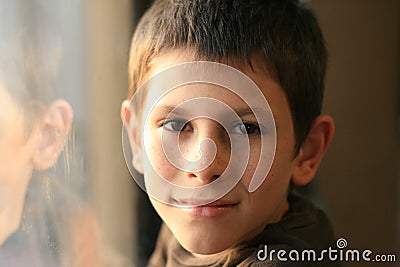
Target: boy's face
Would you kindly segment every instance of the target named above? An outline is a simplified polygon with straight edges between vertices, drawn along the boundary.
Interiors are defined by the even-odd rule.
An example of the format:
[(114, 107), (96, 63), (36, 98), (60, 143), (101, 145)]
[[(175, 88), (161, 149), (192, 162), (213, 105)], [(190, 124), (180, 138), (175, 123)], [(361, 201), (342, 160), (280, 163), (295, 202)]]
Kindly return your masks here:
[(38, 143), (37, 132), (36, 128), (30, 133), (29, 138), (26, 138), (26, 128), (22, 109), (19, 109), (5, 89), (0, 86), (0, 104), (1, 108), (0, 117), (0, 206), (0, 244), (19, 226), (25, 199), (25, 195), (28, 185), (32, 169), (31, 158)]
[[(234, 134), (248, 137), (250, 150), (250, 155), (247, 166), (239, 183), (228, 193), (217, 201), (203, 206), (193, 207), (178, 207), (159, 202), (150, 196), (151, 201), (158, 213), (174, 234), (177, 239), (184, 248), (196, 254), (212, 254), (220, 252), (236, 244), (250, 239), (262, 231), (267, 224), (279, 221), (288, 208), (286, 196), (294, 165), (293, 157), (295, 142), (291, 115), (284, 91), (260, 66), (256, 59), (254, 63), (255, 73), (248, 67), (238, 68), (256, 83), (262, 93), (268, 101), (275, 120), (277, 140), (274, 162), (262, 185), (255, 191), (250, 193), (248, 189), (259, 160), (261, 141), (260, 133), (257, 128), (257, 121), (252, 113), (239, 116), (246, 124), (246, 130), (239, 126), (231, 128)], [(206, 118), (197, 118), (188, 122), (183, 122), (178, 118), (174, 119), (168, 118), (168, 112), (160, 112), (155, 109), (149, 115), (144, 131), (148, 159), (159, 174), (167, 180), (172, 181), (178, 185), (197, 187), (210, 183), (222, 175), (230, 159), (230, 143), (229, 134), (216, 121)], [(176, 107), (185, 101), (201, 97), (211, 98), (223, 102), (236, 111), (246, 109), (246, 103), (231, 91), (214, 85), (204, 83), (181, 86), (169, 92), (161, 98), (157, 105), (162, 106)], [(198, 148), (201, 141), (208, 138), (215, 143), (217, 150), (214, 161), (206, 168), (198, 172), (181, 170), (171, 163), (165, 155), (161, 138), (162, 131), (168, 134), (179, 134), (179, 147), (183, 155), (189, 160), (195, 161), (200, 157)], [(171, 52), (155, 59), (152, 63), (151, 75), (176, 64), (193, 61), (195, 59), (186, 53)], [(156, 87), (150, 87), (147, 98), (158, 97), (163, 93)], [(142, 169), (144, 176), (149, 175), (151, 166), (145, 163), (137, 169)], [(147, 110), (150, 101), (146, 101), (142, 107)]]

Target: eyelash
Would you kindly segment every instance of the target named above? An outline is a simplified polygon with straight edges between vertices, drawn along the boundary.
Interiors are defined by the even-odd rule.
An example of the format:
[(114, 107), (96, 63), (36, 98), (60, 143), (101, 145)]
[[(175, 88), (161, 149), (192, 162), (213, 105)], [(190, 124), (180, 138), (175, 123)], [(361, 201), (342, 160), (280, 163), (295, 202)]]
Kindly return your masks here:
[[(231, 130), (232, 133), (242, 135), (252, 135), (261, 134), (261, 130), (260, 126), (256, 123), (242, 121), (236, 124), (235, 124)], [(161, 127), (168, 131), (173, 132), (185, 132), (194, 130), (192, 129), (189, 122), (183, 119), (171, 119), (164, 121), (161, 125)], [(239, 127), (238, 132), (234, 129), (238, 127)], [(245, 129), (246, 133), (243, 133)], [(190, 127), (189, 129), (186, 128)]]
[[(185, 131), (185, 129), (189, 124), (189, 122), (185, 120), (181, 119), (171, 119), (164, 121), (161, 126), (168, 131), (173, 132), (181, 132)], [(172, 126), (175, 123), (179, 123), (178, 127), (176, 127)], [(169, 128), (170, 125), (171, 127)]]
[[(259, 125), (256, 123), (242, 121), (242, 122), (237, 123), (234, 127), (234, 128), (238, 127), (240, 128), (239, 131), (241, 132), (237, 132), (234, 134), (248, 135), (252, 135), (261, 134), (261, 130)], [(243, 130), (247, 131), (246, 132), (245, 134)]]

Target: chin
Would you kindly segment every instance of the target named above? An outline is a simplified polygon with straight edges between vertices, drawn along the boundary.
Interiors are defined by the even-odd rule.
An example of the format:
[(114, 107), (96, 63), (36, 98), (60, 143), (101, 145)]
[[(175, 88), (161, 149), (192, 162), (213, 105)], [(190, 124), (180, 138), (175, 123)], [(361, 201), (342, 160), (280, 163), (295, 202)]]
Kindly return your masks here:
[(233, 245), (229, 240), (226, 240), (226, 236), (223, 235), (221, 236), (209, 234), (202, 234), (198, 233), (196, 234), (184, 233), (181, 232), (175, 235), (180, 245), (188, 251), (195, 254), (207, 255), (216, 254), (222, 252), (227, 249)]
[(203, 242), (196, 242), (187, 244), (184, 242), (180, 242), (180, 243), (184, 249), (185, 248), (188, 251), (194, 254), (204, 255), (208, 255), (217, 254), (227, 249), (229, 247), (221, 246), (215, 246), (212, 244), (199, 244)]

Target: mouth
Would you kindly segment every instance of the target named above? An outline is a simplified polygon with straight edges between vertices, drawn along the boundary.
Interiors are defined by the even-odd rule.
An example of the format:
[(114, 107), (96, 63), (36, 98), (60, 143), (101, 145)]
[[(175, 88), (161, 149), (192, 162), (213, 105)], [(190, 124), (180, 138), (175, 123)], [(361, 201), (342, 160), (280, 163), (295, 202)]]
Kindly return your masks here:
[(208, 202), (204, 200), (188, 199), (182, 199), (180, 200), (175, 200), (176, 206), (189, 214), (190, 216), (195, 217), (209, 218), (221, 216), (227, 213), (232, 210), (240, 204), (236, 201), (226, 200), (208, 201), (211, 203), (203, 205)]

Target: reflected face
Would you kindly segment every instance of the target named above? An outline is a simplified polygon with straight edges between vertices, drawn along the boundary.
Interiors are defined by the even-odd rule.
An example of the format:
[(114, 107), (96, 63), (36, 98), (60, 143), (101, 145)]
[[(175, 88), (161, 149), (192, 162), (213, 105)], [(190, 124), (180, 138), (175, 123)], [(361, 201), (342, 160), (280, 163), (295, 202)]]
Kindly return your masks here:
[[(259, 160), (261, 141), (260, 125), (251, 113), (239, 111), (248, 109), (247, 105), (236, 95), (230, 91), (214, 85), (204, 84), (188, 85), (176, 88), (164, 96), (150, 114), (144, 127), (144, 142), (150, 164), (144, 160), (143, 171), (145, 177), (150, 174), (151, 164), (161, 176), (175, 184), (190, 187), (198, 187), (209, 183), (221, 176), (230, 160), (230, 136), (237, 138), (248, 138), (250, 150), (248, 163), (240, 181), (233, 189), (219, 200), (203, 206), (187, 207), (188, 201), (197, 201), (192, 199), (186, 200), (175, 199), (180, 208), (157, 201), (150, 196), (150, 200), (158, 213), (174, 234), (182, 246), (193, 253), (200, 254), (212, 254), (220, 252), (234, 245), (252, 238), (261, 232), (267, 224), (278, 222), (288, 208), (286, 196), (294, 164), (293, 157), (295, 142), (290, 110), (284, 92), (279, 85), (263, 71), (254, 72), (248, 68), (240, 69), (256, 83), (269, 103), (275, 120), (277, 135), (277, 144), (274, 162), (262, 185), (253, 194), (248, 191), (249, 185)], [(225, 103), (239, 115), (242, 123), (234, 122), (226, 129), (210, 118), (198, 118), (188, 121), (178, 114), (169, 115), (170, 107), (176, 107), (185, 101), (200, 97), (212, 98)], [(162, 145), (162, 134), (179, 136), (179, 148), (186, 159), (193, 162), (203, 155), (199, 155), (199, 146), (202, 140), (211, 139), (215, 144), (217, 151), (214, 160), (205, 168), (199, 167), (199, 171), (186, 171), (173, 165), (165, 155)], [(179, 63), (189, 62), (195, 60), (190, 55), (172, 52), (154, 59), (151, 75)], [(158, 87), (149, 87), (148, 99), (160, 96)], [(154, 101), (148, 101), (143, 106), (144, 110), (150, 110), (149, 103)]]
[(20, 223), (27, 189), (32, 170), (31, 158), (38, 143), (37, 129), (30, 133), (28, 139), (25, 129), (23, 112), (15, 103), (7, 91), (0, 85), (0, 182), (0, 245), (14, 231), (17, 229)]

